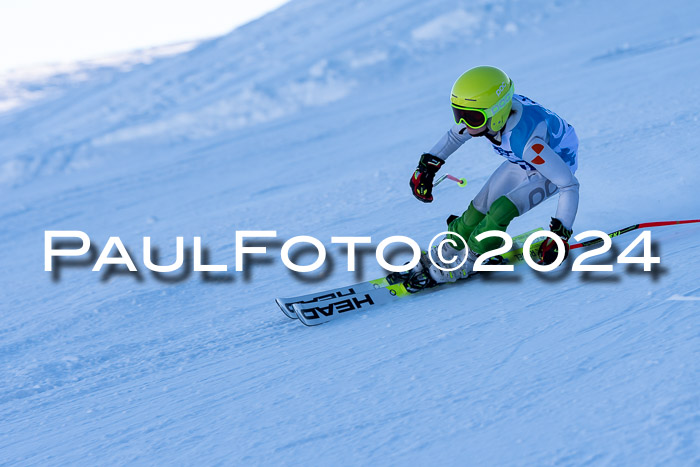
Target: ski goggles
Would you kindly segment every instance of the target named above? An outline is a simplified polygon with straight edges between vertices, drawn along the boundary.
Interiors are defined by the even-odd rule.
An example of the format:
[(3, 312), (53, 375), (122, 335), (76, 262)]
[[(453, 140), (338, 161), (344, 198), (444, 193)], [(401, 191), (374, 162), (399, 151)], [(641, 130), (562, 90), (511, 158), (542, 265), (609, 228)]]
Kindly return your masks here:
[(460, 124), (464, 124), (473, 129), (479, 129), (485, 126), (489, 118), (494, 116), (508, 104), (512, 99), (514, 92), (514, 88), (511, 83), (509, 89), (504, 96), (500, 99), (492, 106), (485, 109), (465, 107), (452, 103), (452, 107), (455, 123)]
[(475, 129), (479, 129), (485, 126), (488, 119), (489, 118), (483, 109), (467, 108), (457, 107), (452, 103), (452, 108), (456, 124), (465, 124), (470, 128)]

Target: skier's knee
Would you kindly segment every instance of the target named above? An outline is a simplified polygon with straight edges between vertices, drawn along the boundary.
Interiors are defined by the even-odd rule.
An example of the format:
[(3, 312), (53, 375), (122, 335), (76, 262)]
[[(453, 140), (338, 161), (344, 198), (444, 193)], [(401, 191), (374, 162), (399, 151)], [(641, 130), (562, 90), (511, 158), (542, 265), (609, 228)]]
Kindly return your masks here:
[[(479, 212), (471, 201), (467, 210), (460, 216), (450, 222), (448, 226), (448, 231), (458, 233), (463, 239), (468, 239), (476, 227), (484, 218), (486, 214)], [(454, 240), (456, 243), (455, 249), (461, 250), (465, 247), (464, 243), (455, 235), (448, 235), (447, 238)]]
[(492, 204), (487, 214), (471, 233), (468, 240), (468, 245), (471, 250), (478, 254), (482, 254), (490, 250), (497, 248), (503, 244), (502, 240), (498, 237), (489, 237), (480, 241), (475, 240), (482, 233), (494, 230), (505, 231), (512, 220), (519, 215), (518, 209), (511, 200), (505, 196), (501, 196)]
[(497, 230), (505, 230), (512, 220), (519, 215), (518, 209), (512, 201), (507, 196), (502, 196), (495, 200), (489, 209), (487, 215), (496, 226), (501, 227)]

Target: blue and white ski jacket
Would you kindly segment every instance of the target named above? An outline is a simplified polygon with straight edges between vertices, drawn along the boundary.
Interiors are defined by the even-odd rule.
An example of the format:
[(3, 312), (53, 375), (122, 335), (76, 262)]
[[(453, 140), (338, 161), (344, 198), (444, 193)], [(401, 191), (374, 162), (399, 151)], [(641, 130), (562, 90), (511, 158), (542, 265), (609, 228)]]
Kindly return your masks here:
[[(527, 172), (536, 171), (556, 185), (560, 193), (559, 205), (556, 215), (568, 229), (572, 227), (578, 205), (578, 181), (574, 175), (578, 165), (578, 139), (573, 127), (558, 115), (524, 96), (515, 94), (513, 98), (512, 111), (501, 134), (501, 145), (492, 143), (493, 151)], [(455, 124), (433, 147), (428, 153), (445, 160), (470, 138), (465, 124)]]

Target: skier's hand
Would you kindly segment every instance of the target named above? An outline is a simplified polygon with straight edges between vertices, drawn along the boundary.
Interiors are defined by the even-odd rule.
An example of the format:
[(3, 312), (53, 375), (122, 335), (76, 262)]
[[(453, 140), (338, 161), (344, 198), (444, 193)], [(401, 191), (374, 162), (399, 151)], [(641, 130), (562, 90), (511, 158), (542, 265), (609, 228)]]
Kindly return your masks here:
[[(540, 245), (539, 252), (540, 259), (538, 264), (547, 265), (552, 264), (558, 258), (558, 247), (556, 242), (552, 239), (546, 238), (544, 242)], [(565, 249), (564, 260), (568, 257), (570, 247), (568, 241), (573, 233), (572, 230), (566, 229), (563, 225), (560, 220), (556, 218), (552, 218), (550, 225), (550, 230), (561, 238), (564, 244)]]
[(410, 185), (414, 196), (419, 200), (423, 202), (429, 203), (433, 201), (432, 189), (434, 177), (437, 172), (445, 161), (435, 156), (426, 153), (421, 156), (418, 166), (410, 180)]

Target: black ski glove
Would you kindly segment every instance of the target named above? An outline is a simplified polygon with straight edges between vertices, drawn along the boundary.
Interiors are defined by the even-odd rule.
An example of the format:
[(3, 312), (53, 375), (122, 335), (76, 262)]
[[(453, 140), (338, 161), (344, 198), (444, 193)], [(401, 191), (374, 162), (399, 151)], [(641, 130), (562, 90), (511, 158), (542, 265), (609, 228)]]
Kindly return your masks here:
[(421, 157), (417, 168), (410, 179), (410, 185), (414, 196), (422, 202), (429, 203), (433, 201), (432, 190), (434, 177), (437, 172), (445, 161), (431, 154), (425, 153)]
[[(552, 264), (556, 259), (558, 255), (558, 247), (554, 239), (546, 238), (544, 242), (540, 245), (539, 252), (540, 259), (539, 264), (546, 265)], [(563, 225), (560, 220), (552, 217), (549, 230), (558, 235), (563, 241), (565, 249), (564, 260), (568, 257), (570, 247), (568, 242), (572, 235), (572, 230), (566, 229)]]

